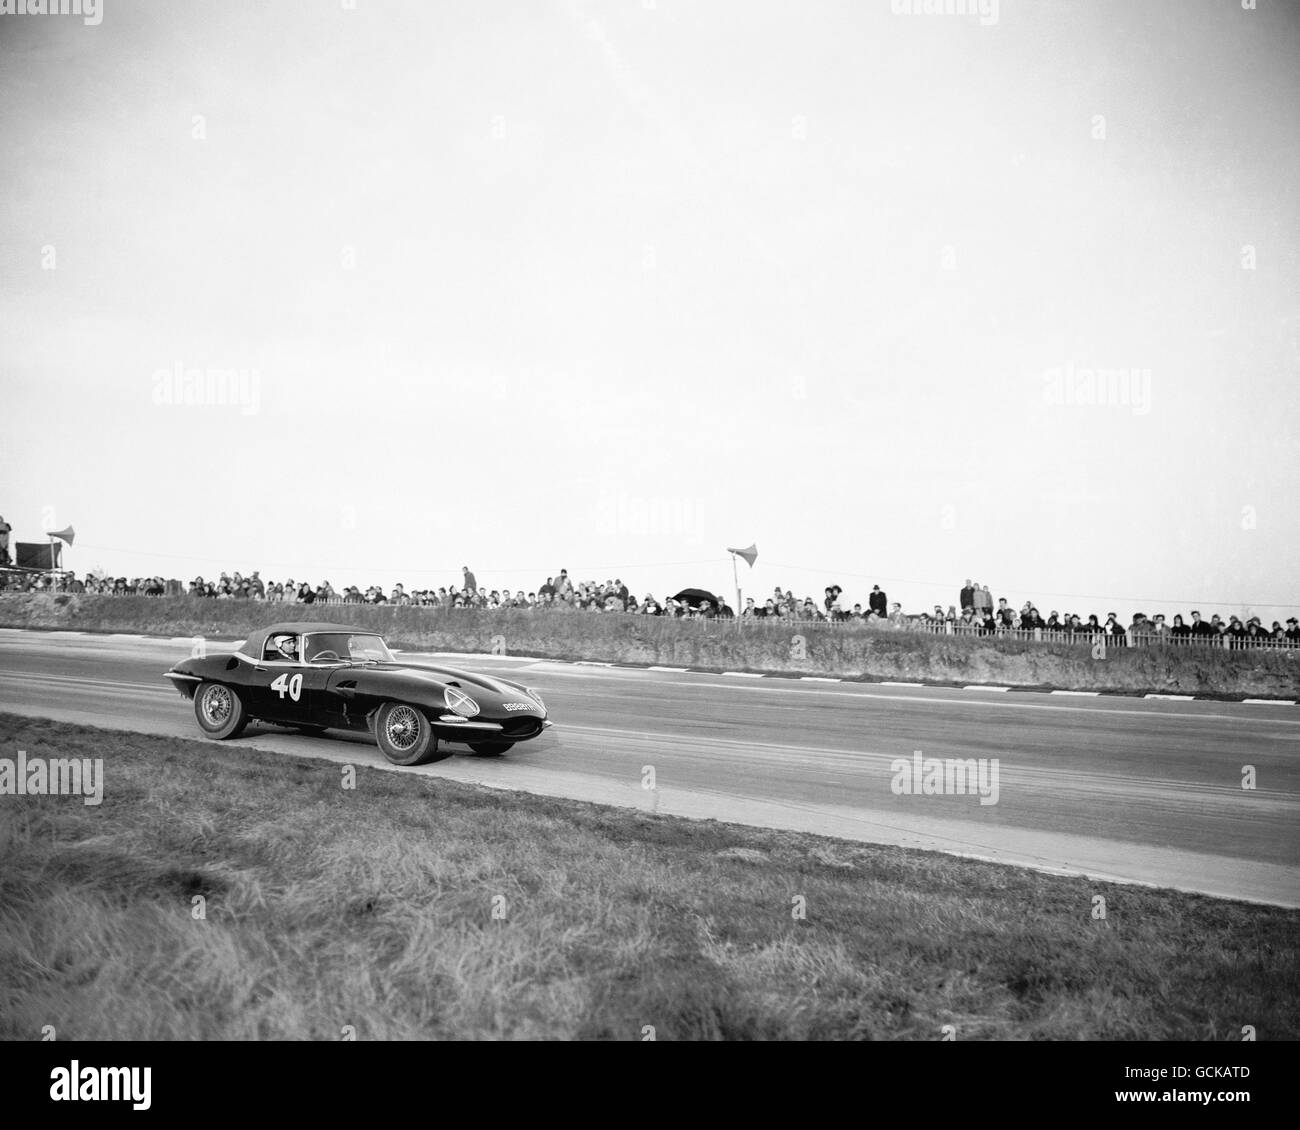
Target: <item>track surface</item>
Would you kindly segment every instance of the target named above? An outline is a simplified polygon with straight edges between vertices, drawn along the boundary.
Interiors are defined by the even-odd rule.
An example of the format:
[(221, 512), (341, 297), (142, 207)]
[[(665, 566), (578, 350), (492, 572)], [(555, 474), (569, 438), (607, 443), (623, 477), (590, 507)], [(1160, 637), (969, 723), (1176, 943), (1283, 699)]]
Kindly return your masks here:
[[(1300, 907), (1300, 707), (1219, 703), (1009, 696), (992, 692), (751, 680), (715, 675), (586, 667), (517, 658), (457, 656), (440, 661), (505, 672), (543, 692), (556, 727), (496, 760), (462, 755), (422, 768), (396, 770), (664, 812), (951, 852), (1058, 871)], [(198, 739), (192, 708), (162, 679), (162, 671), (188, 654), (188, 642), (0, 629), (0, 711), (148, 733)], [(928, 758), (999, 758), (999, 803), (981, 806), (977, 796), (898, 796), (891, 791), (891, 761), (919, 750)], [(312, 738), (270, 728), (252, 728), (233, 745), (387, 768), (376, 747), (362, 736), (341, 734)], [(1257, 788), (1241, 788), (1245, 765), (1255, 766)], [(643, 771), (653, 766), (657, 788), (643, 788)]]

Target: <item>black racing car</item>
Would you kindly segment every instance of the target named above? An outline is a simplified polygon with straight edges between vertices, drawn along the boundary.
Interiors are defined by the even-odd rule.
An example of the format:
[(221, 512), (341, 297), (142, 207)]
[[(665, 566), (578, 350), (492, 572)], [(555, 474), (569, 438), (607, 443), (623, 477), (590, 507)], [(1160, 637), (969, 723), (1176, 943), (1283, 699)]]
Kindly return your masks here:
[(510, 680), (445, 667), (408, 664), (395, 659), (380, 635), (359, 628), (325, 623), (280, 623), (253, 633), (235, 652), (188, 658), (165, 674), (185, 697), (193, 700), (198, 725), (206, 736), (219, 740), (237, 737), (252, 719), (292, 727), (314, 734), (332, 728), (371, 732), (388, 761), (403, 766), (424, 764), (451, 756), (440, 742), (463, 742), (478, 754), (501, 754), (518, 742), (534, 738), (551, 725), (540, 694)]

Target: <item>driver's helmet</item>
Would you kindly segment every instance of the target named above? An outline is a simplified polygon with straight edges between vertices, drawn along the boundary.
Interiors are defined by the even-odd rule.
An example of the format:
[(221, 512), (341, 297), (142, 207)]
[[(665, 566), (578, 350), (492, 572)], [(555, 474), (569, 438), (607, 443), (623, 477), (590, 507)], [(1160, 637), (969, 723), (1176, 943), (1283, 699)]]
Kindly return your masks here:
[(298, 659), (297, 646), (297, 637), (290, 635), (280, 637), (275, 641), (275, 645), (280, 654), (286, 658), (292, 660)]

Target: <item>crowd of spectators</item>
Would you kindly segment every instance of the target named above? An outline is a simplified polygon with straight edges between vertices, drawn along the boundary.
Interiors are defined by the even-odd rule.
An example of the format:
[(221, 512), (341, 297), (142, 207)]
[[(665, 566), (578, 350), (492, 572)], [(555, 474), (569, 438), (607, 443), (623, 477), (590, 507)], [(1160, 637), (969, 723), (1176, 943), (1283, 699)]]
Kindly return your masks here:
[[(994, 598), (987, 586), (967, 579), (956, 604), (909, 615), (876, 584), (865, 602), (846, 606), (840, 585), (826, 587), (820, 600), (777, 587), (766, 599), (746, 598), (740, 620), (779, 620), (794, 623), (828, 622), (915, 629), (954, 634), (1007, 635), (1058, 640), (1081, 637), (1119, 646), (1215, 642), (1227, 647), (1300, 646), (1300, 622), (1294, 617), (1266, 628), (1259, 617), (1204, 615), (1198, 610), (1176, 615), (1134, 613), (1126, 625), (1116, 612), (1083, 614), (1051, 609), (1045, 618), (1031, 600), (1016, 610), (1006, 598)], [(159, 576), (139, 578), (11, 573), (4, 577), (6, 589), (121, 595), (180, 596), (293, 604), (377, 604), (472, 609), (544, 609), (562, 612), (604, 612), (684, 618), (733, 619), (737, 615), (723, 597), (688, 596), (659, 598), (650, 592), (639, 598), (619, 579), (573, 582), (564, 568), (531, 592), (490, 589), (480, 585), (467, 565), (459, 586), (407, 590), (400, 582), (387, 592), (380, 586), (335, 588), (328, 579), (315, 585), (294, 580), (265, 582), (256, 570), (247, 576), (224, 573), (212, 581), (197, 575), (189, 584)]]

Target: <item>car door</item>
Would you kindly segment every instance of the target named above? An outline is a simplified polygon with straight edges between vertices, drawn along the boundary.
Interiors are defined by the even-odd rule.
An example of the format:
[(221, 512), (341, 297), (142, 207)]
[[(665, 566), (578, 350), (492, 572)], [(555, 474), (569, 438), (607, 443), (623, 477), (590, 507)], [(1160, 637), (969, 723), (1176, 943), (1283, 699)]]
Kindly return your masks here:
[(251, 711), (256, 716), (270, 721), (297, 722), (301, 720), (300, 716), (306, 670), (301, 663), (286, 661), (263, 661), (256, 670), (257, 689), (255, 693), (258, 708)]
[(340, 654), (343, 644), (328, 638), (324, 643), (333, 659), (317, 660), (313, 658), (321, 639), (320, 635), (309, 635), (304, 638), (302, 654), (307, 661), (302, 669), (301, 693), (298, 705), (299, 716), (302, 724), (321, 726), (340, 726), (346, 723), (343, 713), (345, 702), (340, 696), (329, 689), (331, 676), (352, 665), (345, 649)]
[(297, 707), (298, 714), (301, 724), (319, 726), (338, 726), (343, 724), (342, 712), (343, 700), (329, 689), (330, 677), (349, 665), (340, 661), (324, 663), (308, 663), (302, 670), (301, 692)]
[(269, 721), (298, 722), (305, 668), (300, 658), (290, 659), (283, 656), (268, 640), (261, 657), (256, 663), (250, 677), (249, 713), (258, 718)]

